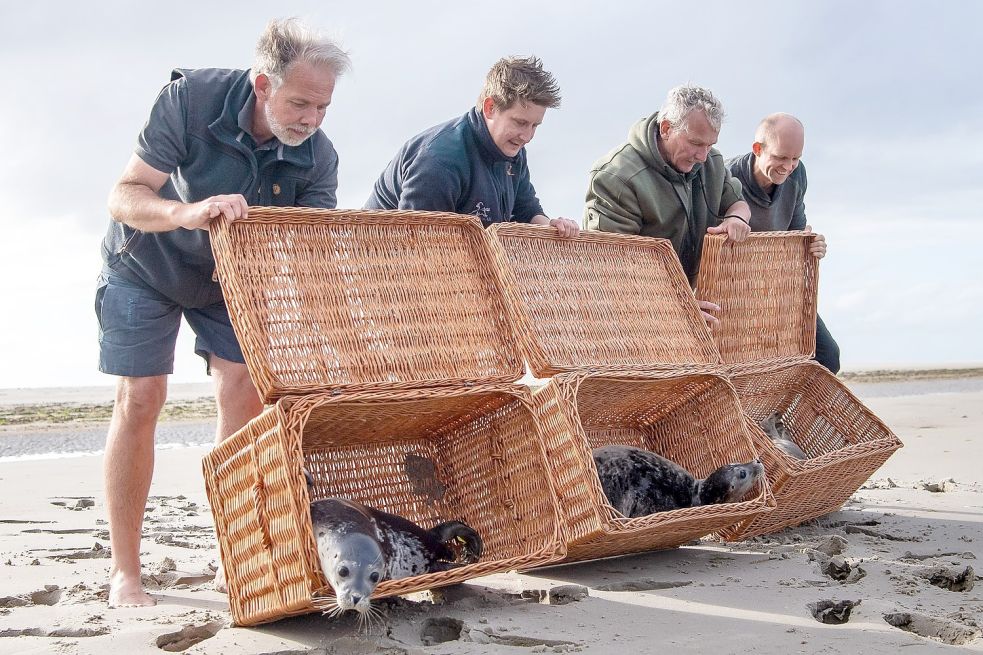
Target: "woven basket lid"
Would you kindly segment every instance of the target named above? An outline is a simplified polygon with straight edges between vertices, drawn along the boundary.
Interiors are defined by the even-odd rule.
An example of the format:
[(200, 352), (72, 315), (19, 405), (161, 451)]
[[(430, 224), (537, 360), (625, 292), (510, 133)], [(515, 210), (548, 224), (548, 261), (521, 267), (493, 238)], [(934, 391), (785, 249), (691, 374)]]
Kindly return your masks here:
[(216, 220), (211, 229), (212, 247), (230, 316), (254, 383), (266, 403), (283, 396), (322, 391), (411, 388), (514, 381), (525, 372), (503, 300), (490, 249), (479, 222), (472, 217), (444, 213), (251, 207), (246, 220)]
[(561, 239), (554, 228), (514, 224), (496, 224), (488, 230), (503, 279), (507, 300), (532, 372), (541, 377), (568, 371), (591, 369), (647, 369), (719, 364), (719, 356), (675, 253), (667, 240), (584, 231), (575, 239)]
[(812, 237), (802, 231), (754, 233), (744, 242), (736, 243), (721, 235), (707, 235), (704, 240), (696, 297), (721, 305), (720, 324), (713, 335), (725, 364), (789, 363), (809, 359), (815, 351), (818, 261), (808, 250)]

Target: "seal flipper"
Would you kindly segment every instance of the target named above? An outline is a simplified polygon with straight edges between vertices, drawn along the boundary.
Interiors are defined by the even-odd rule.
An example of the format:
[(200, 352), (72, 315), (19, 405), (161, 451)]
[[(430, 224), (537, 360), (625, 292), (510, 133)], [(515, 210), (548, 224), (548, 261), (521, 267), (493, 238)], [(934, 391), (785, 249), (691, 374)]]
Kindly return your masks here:
[(438, 524), (430, 531), (434, 538), (450, 551), (448, 561), (460, 564), (469, 564), (477, 562), (480, 558), (483, 550), (483, 543), (477, 531), (461, 521), (449, 521)]

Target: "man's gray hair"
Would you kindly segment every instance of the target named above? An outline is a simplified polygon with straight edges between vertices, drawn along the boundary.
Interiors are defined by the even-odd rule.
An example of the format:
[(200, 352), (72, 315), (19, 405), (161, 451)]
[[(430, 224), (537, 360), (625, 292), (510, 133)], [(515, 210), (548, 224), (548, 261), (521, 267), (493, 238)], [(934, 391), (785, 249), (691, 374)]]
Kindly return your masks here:
[(518, 101), (535, 104), (548, 108), (556, 108), (560, 106), (561, 99), (559, 86), (552, 74), (543, 69), (542, 61), (535, 56), (525, 57), (505, 57), (495, 63), (488, 73), (482, 90), (476, 104), (480, 111), (486, 98), (491, 98), (499, 110), (509, 109)]
[(270, 21), (257, 44), (255, 61), (250, 73), (251, 81), (255, 82), (257, 75), (264, 74), (271, 79), (274, 90), (282, 84), (290, 66), (298, 61), (305, 61), (313, 65), (327, 67), (338, 77), (351, 70), (351, 61), (349, 55), (332, 40), (318, 33), (297, 18)]
[(690, 112), (697, 110), (702, 111), (715, 131), (719, 131), (725, 115), (721, 103), (708, 89), (690, 84), (684, 84), (670, 90), (662, 107), (658, 113), (659, 121), (668, 120), (672, 131), (677, 131), (685, 128), (685, 121)]

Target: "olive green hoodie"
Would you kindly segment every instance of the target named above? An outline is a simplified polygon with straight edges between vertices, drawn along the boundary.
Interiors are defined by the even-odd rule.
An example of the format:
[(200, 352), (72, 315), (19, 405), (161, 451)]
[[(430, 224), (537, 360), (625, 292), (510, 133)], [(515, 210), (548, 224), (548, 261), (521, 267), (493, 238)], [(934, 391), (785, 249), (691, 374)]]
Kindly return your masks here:
[(585, 209), (585, 221), (588, 229), (670, 239), (691, 283), (696, 281), (703, 238), (708, 228), (720, 224), (721, 214), (734, 203), (742, 199), (740, 182), (731, 175), (718, 151), (712, 148), (705, 163), (696, 165), (689, 173), (681, 174), (665, 162), (656, 145), (658, 126), (657, 113), (634, 124), (629, 133), (628, 141), (597, 161), (591, 170)]

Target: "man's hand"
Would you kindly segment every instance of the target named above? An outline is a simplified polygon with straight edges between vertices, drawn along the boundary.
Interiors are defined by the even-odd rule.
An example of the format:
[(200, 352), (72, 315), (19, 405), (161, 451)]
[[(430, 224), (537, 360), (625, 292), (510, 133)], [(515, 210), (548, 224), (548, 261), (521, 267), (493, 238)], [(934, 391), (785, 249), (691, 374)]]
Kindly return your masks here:
[(715, 227), (710, 227), (706, 230), (708, 234), (726, 234), (728, 239), (737, 242), (741, 242), (747, 239), (751, 231), (750, 225), (740, 218), (734, 217), (724, 218), (722, 223)]
[(823, 258), (826, 254), (827, 250), (827, 246), (825, 238), (823, 235), (817, 233), (813, 233), (811, 227), (807, 225), (803, 231), (806, 233), (814, 235), (809, 247), (809, 252), (818, 259)]
[(207, 228), (211, 220), (222, 214), (232, 221), (246, 216), (248, 207), (245, 198), (240, 194), (217, 195), (195, 203), (186, 204), (178, 201), (161, 198), (158, 193), (168, 179), (170, 174), (155, 169), (133, 153), (119, 181), (110, 193), (109, 204), (110, 215), (116, 220), (143, 232), (165, 232), (181, 228), (192, 229)]
[(718, 312), (722, 309), (714, 303), (707, 301), (698, 300), (697, 303), (700, 309), (701, 313), (709, 328), (712, 330), (720, 325), (720, 320), (715, 316), (709, 313), (712, 311)]
[(176, 226), (188, 229), (207, 229), (211, 221), (221, 215), (230, 221), (247, 217), (248, 205), (243, 195), (236, 194), (214, 196), (198, 202), (179, 206), (175, 213), (174, 219)]
[(560, 237), (563, 238), (574, 238), (578, 236), (581, 228), (577, 222), (566, 218), (549, 218), (548, 225), (556, 228)]

